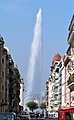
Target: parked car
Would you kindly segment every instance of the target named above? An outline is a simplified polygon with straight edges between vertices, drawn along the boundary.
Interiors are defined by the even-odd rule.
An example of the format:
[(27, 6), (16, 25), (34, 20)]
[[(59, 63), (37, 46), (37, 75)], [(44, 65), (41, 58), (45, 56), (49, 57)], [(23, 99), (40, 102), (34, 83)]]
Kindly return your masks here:
[(40, 117), (41, 117), (39, 112), (37, 112), (35, 113), (36, 119), (40, 119)]
[(29, 118), (31, 119), (35, 119), (36, 117), (35, 113), (33, 112), (29, 112)]
[(0, 120), (15, 120), (16, 116), (17, 115), (13, 112), (0, 112)]
[(23, 112), (18, 113), (17, 116), (18, 118), (19, 116), (21, 120), (29, 120), (30, 118), (30, 116), (28, 112), (23, 111)]

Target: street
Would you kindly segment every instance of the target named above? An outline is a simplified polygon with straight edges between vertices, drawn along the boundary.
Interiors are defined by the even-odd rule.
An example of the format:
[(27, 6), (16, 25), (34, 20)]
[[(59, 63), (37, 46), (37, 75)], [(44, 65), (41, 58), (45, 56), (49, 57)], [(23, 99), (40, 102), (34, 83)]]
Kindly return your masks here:
[[(59, 118), (40, 118), (36, 119), (35, 117), (35, 119), (34, 118), (30, 119), (30, 120), (57, 120)], [(25, 120), (29, 120), (29, 119), (22, 119)]]

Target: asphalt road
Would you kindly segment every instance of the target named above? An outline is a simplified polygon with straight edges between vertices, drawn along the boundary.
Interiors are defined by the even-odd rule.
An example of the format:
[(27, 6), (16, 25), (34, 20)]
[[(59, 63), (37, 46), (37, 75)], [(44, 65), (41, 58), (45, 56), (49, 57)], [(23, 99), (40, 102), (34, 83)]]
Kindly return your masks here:
[[(36, 118), (31, 118), (30, 120), (59, 120), (56, 118), (40, 118), (34, 119)], [(23, 120), (27, 120), (29, 119), (20, 119)]]
[[(59, 119), (53, 118), (44, 118), (34, 119), (35, 118), (29, 120), (57, 120)], [(24, 118), (24, 120), (25, 120), (25, 119)], [(27, 119), (26, 118), (26, 120), (27, 120)]]

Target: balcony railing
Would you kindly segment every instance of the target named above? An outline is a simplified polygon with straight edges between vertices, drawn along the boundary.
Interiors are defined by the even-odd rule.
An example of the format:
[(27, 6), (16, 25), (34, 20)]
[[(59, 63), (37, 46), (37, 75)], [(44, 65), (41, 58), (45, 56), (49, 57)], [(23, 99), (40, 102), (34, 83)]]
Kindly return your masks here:
[(70, 79), (67, 81), (69, 89), (72, 91), (74, 90), (74, 79)]
[(68, 80), (67, 83), (68, 81), (68, 85), (69, 85), (74, 82), (74, 78), (73, 80)]

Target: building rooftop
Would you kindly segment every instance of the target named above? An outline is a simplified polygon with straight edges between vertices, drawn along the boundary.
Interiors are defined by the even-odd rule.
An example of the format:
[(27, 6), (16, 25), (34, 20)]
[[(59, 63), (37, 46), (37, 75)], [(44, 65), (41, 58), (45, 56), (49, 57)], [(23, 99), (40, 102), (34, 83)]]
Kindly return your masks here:
[(58, 53), (56, 54), (55, 54), (54, 58), (53, 56), (52, 65), (53, 65), (55, 61), (60, 61), (61, 59), (61, 57), (59, 53)]

